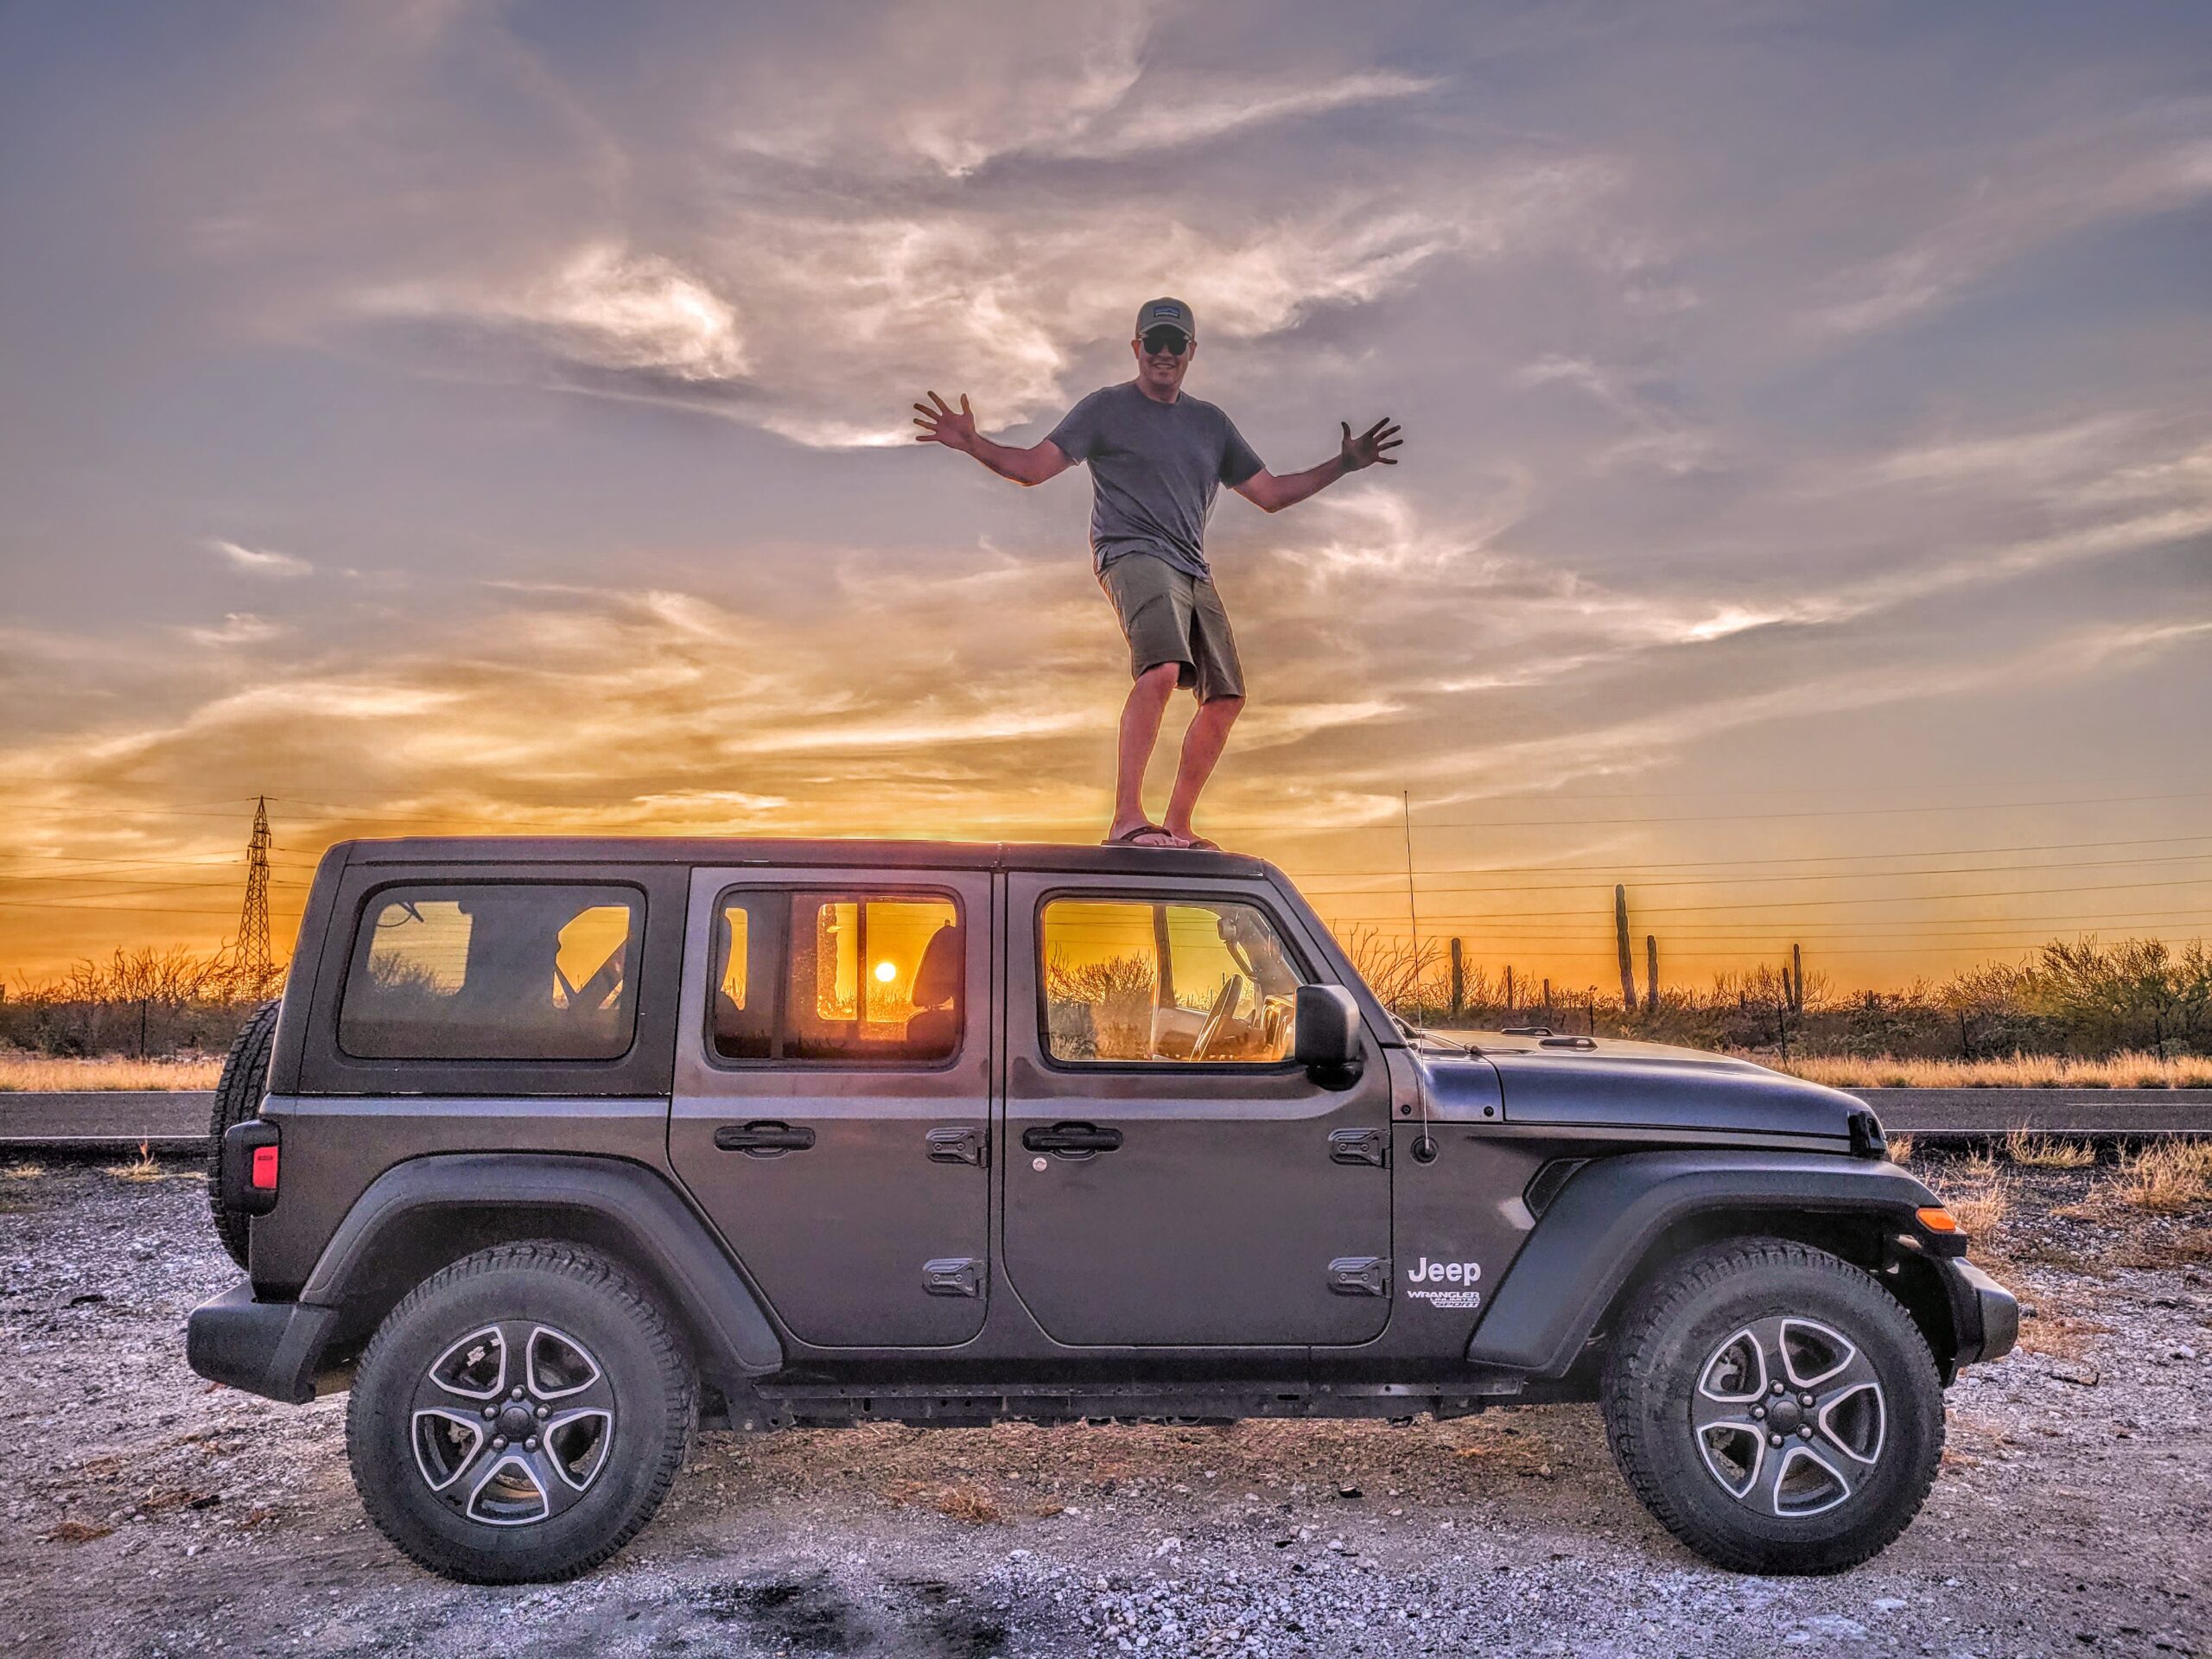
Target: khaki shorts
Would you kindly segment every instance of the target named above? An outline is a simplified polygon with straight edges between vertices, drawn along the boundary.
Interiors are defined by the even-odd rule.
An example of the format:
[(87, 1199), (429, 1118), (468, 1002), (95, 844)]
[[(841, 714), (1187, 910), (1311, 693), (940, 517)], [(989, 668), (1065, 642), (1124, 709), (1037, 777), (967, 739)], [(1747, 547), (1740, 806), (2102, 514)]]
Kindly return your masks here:
[(1132, 678), (1171, 661), (1179, 665), (1179, 687), (1193, 688), (1199, 702), (1245, 696), (1241, 665), (1228, 617), (1214, 587), (1151, 555), (1131, 553), (1116, 559), (1099, 576), (1129, 644)]

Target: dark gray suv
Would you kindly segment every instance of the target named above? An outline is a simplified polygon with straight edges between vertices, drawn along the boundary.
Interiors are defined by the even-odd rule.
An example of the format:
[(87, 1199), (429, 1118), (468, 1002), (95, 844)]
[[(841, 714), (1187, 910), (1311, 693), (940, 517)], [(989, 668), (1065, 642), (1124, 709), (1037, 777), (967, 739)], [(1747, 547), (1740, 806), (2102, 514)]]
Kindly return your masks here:
[(855, 841), (423, 839), (337, 845), (317, 870), (285, 995), (243, 1033), (217, 1096), (214, 1219), (249, 1277), (192, 1315), (188, 1355), (200, 1375), (287, 1402), (350, 1386), (348, 1454), (368, 1514), (415, 1560), (468, 1581), (553, 1580), (602, 1561), (654, 1514), (697, 1426), (755, 1432), (798, 1425), (1465, 1414), (1498, 1404), (1599, 1399), (1619, 1465), (1655, 1516), (1710, 1560), (1746, 1571), (1828, 1572), (1861, 1561), (1897, 1535), (1923, 1503), (1942, 1452), (1943, 1389), (1961, 1366), (2009, 1350), (2018, 1316), (1926, 1187), (1885, 1160), (1881, 1127), (1857, 1099), (1738, 1060), (1532, 1030), (1446, 1043), (1395, 1021), (1283, 874), (1256, 859), (1197, 851)]

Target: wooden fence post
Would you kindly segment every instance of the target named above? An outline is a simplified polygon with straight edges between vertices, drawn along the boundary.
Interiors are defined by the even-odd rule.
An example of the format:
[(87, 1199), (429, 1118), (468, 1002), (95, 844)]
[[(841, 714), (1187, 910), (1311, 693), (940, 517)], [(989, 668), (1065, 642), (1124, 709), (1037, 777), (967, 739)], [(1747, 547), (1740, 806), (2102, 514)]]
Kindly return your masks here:
[(1465, 1004), (1465, 987), (1462, 940), (1455, 936), (1449, 940), (1449, 1005), (1451, 1014), (1455, 1016), (1463, 1014)]
[(1637, 1001), (1635, 986), (1628, 909), (1624, 885), (1617, 884), (1615, 898), (1615, 917), (1618, 954), (1624, 1011), (1631, 1014), (1636, 1010)]
[(1803, 1009), (1804, 985), (1802, 946), (1792, 943), (1792, 1010), (1801, 1014)]
[(1656, 935), (1648, 934), (1646, 940), (1647, 969), (1646, 975), (1645, 1005), (1647, 1013), (1656, 1014), (1660, 1001)]
[(1514, 969), (1509, 963), (1504, 969), (1503, 980), (1503, 995), (1506, 1012), (1510, 1015), (1514, 1012), (1515, 1005)]

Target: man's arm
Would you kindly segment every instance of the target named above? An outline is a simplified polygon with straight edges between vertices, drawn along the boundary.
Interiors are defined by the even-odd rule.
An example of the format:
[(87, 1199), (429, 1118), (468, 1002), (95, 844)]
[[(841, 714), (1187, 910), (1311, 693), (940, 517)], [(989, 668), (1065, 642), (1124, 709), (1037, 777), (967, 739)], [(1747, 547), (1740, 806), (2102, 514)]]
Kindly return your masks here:
[(933, 404), (914, 404), (918, 415), (913, 423), (924, 429), (915, 436), (918, 442), (938, 442), (971, 455), (995, 474), (1027, 486), (1047, 481), (1074, 464), (1049, 438), (1024, 449), (1001, 445), (978, 434), (966, 394), (962, 394), (957, 411), (932, 391), (927, 394)]
[(1395, 465), (1398, 461), (1384, 452), (1401, 446), (1400, 429), (1386, 417), (1358, 436), (1354, 437), (1347, 423), (1340, 423), (1342, 438), (1339, 455), (1305, 471), (1279, 478), (1263, 468), (1232, 488), (1269, 514), (1306, 499), (1343, 476), (1376, 464)]

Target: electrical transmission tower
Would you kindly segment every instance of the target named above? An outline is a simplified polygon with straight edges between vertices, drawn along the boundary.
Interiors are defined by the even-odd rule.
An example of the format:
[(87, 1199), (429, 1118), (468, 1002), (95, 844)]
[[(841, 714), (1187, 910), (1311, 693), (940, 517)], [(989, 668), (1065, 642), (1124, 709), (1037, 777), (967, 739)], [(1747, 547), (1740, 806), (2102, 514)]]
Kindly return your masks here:
[(248, 869), (237, 946), (239, 965), (257, 986), (265, 983), (271, 973), (269, 900), (270, 833), (264, 796), (258, 798), (248, 850)]

